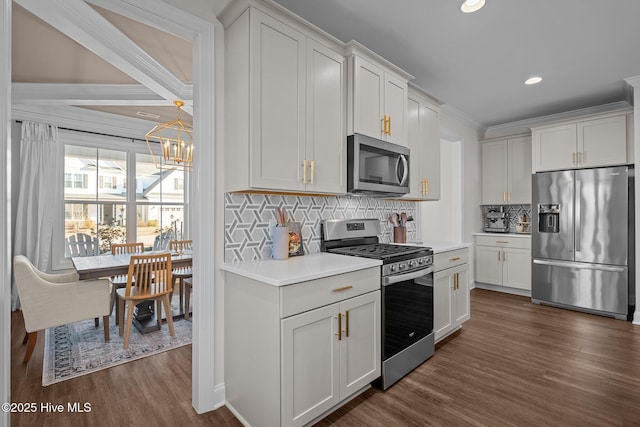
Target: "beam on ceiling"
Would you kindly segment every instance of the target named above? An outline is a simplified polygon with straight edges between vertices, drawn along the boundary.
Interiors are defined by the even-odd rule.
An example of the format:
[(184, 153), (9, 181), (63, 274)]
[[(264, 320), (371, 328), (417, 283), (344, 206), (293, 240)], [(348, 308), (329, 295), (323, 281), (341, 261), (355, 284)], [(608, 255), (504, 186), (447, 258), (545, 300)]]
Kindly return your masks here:
[[(96, 11), (83, 0), (51, 0), (44, 2), (40, 0), (14, 0), (21, 6), (52, 26), (133, 78), (166, 100), (183, 99), (189, 100), (193, 98), (192, 86), (186, 85)], [(192, 106), (188, 101), (183, 109), (192, 115)]]
[[(142, 85), (118, 84), (72, 84), (28, 83), (12, 83), (12, 99), (14, 104), (55, 105), (78, 105), (123, 106), (174, 106), (172, 100), (165, 99), (150, 89)], [(190, 103), (193, 100), (187, 99)]]

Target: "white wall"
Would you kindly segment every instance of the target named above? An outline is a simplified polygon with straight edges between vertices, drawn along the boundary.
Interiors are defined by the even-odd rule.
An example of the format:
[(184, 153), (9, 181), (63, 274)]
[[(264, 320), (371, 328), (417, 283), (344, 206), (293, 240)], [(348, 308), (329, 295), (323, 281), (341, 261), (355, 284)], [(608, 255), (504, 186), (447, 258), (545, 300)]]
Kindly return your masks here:
[(455, 241), (460, 240), (461, 230), (460, 216), (454, 210), (454, 191), (462, 191), (459, 185), (454, 188), (454, 176), (459, 175), (461, 171), (459, 165), (461, 159), (454, 155), (454, 145), (458, 142), (451, 142), (441, 138), (440, 145), (440, 196), (440, 200), (436, 201), (430, 201), (419, 203), (420, 216), (419, 221), (422, 241)]
[[(482, 231), (482, 218), (480, 213), (481, 193), (481, 153), (479, 140), (484, 130), (448, 110), (446, 105), (442, 107), (440, 119), (441, 131), (441, 137), (451, 141), (460, 141), (462, 146), (462, 187), (463, 191), (461, 211), (462, 217), (462, 227), (460, 240), (469, 243), (473, 243), (473, 233)], [(474, 254), (471, 247), (469, 254), (470, 258), (470, 281), (474, 280), (475, 276), (474, 261)]]

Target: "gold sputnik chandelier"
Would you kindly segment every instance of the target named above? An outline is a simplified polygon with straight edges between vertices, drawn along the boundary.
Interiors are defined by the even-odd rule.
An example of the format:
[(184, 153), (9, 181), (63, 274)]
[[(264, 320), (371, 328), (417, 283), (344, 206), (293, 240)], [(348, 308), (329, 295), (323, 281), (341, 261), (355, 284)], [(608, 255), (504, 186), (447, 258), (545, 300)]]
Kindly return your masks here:
[[(146, 134), (145, 138), (155, 166), (160, 169), (182, 169), (186, 171), (192, 171), (193, 153), (192, 125), (183, 122), (181, 118), (181, 107), (184, 106), (184, 102), (179, 100), (172, 101), (178, 107), (178, 112), (177, 119), (173, 121), (159, 124)], [(152, 147), (152, 143), (159, 143), (162, 151), (162, 156), (156, 156)]]

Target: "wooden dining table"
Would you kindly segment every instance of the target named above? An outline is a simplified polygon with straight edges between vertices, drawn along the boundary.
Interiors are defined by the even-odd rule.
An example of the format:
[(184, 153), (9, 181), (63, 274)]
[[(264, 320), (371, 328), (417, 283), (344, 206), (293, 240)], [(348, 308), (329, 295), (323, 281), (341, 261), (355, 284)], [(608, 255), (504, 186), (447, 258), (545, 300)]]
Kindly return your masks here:
[[(74, 257), (70, 258), (81, 280), (102, 278), (127, 274), (132, 255), (147, 255), (165, 253), (170, 251), (154, 251), (138, 254), (105, 254), (94, 256)], [(136, 305), (138, 309), (133, 318), (133, 325), (143, 334), (159, 330), (160, 328), (156, 319), (155, 314), (152, 309), (152, 302), (145, 301)], [(186, 268), (192, 266), (192, 253), (189, 251), (181, 254), (171, 253), (171, 259), (172, 269)], [(185, 315), (179, 311), (172, 311), (172, 317), (175, 319)]]

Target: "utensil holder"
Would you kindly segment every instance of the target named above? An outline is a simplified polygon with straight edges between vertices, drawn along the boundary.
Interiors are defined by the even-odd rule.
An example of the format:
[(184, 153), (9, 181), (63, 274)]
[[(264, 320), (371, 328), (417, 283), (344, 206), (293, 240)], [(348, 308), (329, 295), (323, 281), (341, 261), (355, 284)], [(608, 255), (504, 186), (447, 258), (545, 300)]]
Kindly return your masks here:
[(406, 234), (407, 232), (406, 227), (397, 226), (399, 227), (394, 227), (393, 232), (393, 239), (394, 243), (406, 243)]
[(285, 226), (277, 226), (272, 228), (272, 258), (278, 260), (284, 260), (288, 259), (289, 255), (289, 228)]

